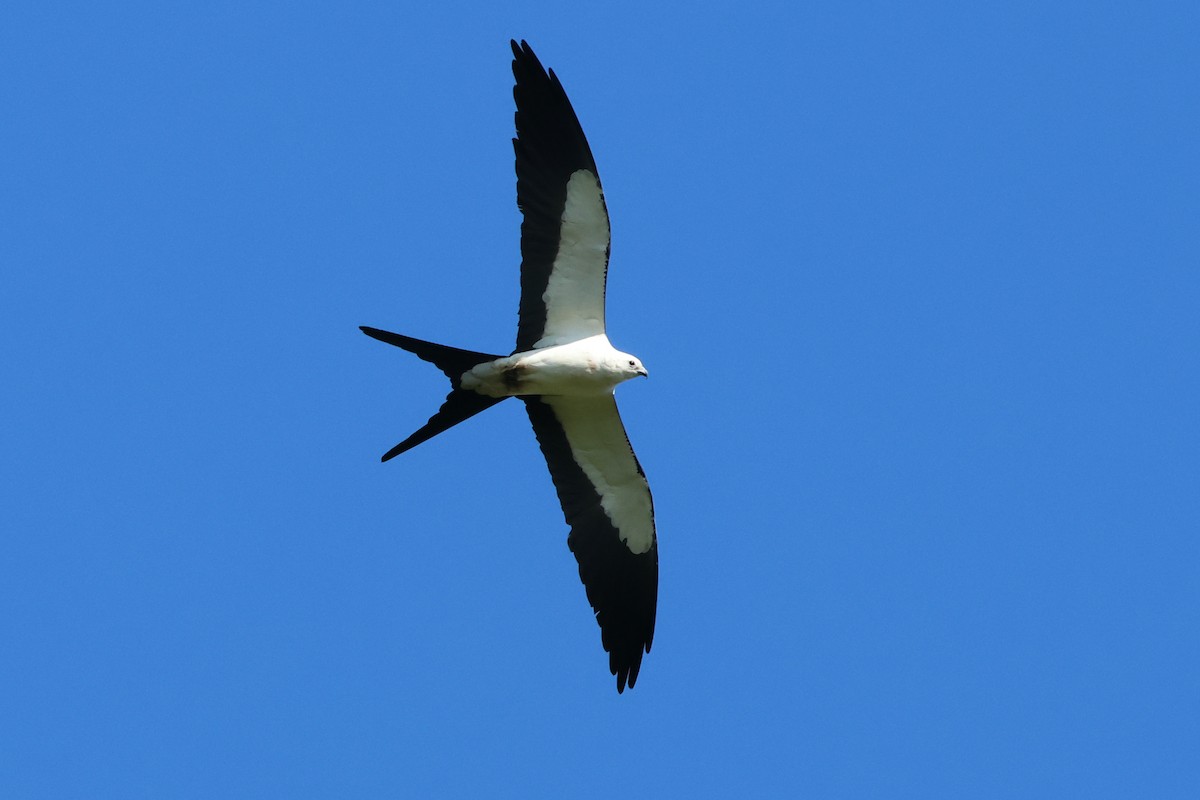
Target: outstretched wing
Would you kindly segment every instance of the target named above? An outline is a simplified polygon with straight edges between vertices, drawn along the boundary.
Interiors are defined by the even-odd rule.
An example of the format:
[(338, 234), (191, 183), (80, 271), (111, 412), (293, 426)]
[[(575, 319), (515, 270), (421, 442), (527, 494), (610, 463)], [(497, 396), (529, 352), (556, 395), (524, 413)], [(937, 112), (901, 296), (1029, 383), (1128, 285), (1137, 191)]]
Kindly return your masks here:
[(517, 137), (513, 140), (516, 159), (518, 205), (524, 217), (521, 229), (521, 293), (516, 352), (566, 343), (604, 332), (605, 284), (610, 242), (610, 227), (602, 189), (591, 151), (571, 104), (553, 71), (546, 72), (527, 42), (513, 43)]
[(568, 545), (578, 561), (580, 575), (601, 630), (603, 647), (610, 655), (610, 671), (617, 676), (618, 692), (635, 685), (643, 655), (651, 649), (655, 624), (658, 581), (658, 557), (652, 498), (646, 478), (628, 441), (613, 395), (597, 396), (557, 396), (523, 397), (537, 438), (545, 457), (569, 527)]

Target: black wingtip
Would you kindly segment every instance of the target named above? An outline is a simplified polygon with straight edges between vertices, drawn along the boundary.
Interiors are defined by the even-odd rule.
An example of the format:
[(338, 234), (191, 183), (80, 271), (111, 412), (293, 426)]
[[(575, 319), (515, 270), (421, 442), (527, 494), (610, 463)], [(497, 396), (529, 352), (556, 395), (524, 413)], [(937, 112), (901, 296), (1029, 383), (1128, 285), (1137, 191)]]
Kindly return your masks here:
[(519, 62), (530, 62), (535, 73), (539, 72), (545, 75), (547, 71), (536, 54), (533, 49), (526, 40), (522, 39), (519, 43), (515, 40), (510, 40), (510, 43), (514, 58), (513, 66), (514, 76), (518, 76), (518, 69), (524, 69)]
[[(637, 654), (625, 664), (618, 666), (616, 657), (612, 658), (611, 672), (616, 676), (618, 693), (622, 694), (626, 687), (633, 690), (639, 675), (643, 651), (639, 648)], [(647, 647), (645, 652), (649, 652)]]

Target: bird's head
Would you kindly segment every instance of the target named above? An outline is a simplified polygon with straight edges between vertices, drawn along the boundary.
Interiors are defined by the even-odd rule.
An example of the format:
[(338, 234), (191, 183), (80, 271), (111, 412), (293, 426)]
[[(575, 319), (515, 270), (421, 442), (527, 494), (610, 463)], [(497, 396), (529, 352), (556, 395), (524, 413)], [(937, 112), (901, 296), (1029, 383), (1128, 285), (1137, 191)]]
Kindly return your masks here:
[(648, 372), (640, 360), (636, 357), (626, 353), (618, 353), (616, 356), (616, 362), (620, 370), (624, 375), (626, 380), (637, 376), (648, 377)]

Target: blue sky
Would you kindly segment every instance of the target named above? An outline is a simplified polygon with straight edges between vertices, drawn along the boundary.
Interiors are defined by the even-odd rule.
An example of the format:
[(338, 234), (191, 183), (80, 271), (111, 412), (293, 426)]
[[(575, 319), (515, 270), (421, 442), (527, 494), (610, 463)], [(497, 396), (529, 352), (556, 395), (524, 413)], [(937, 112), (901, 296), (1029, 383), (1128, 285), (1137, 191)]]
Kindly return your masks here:
[[(487, 3), (204, 3), (14, 3), (0, 11), (0, 384), (3, 533), (0, 571), (0, 793), (7, 797), (1195, 797), (1200, 790), (1200, 414), (1200, 13), (1194, 3)], [(653, 376), (617, 391), (626, 425), (655, 492), (662, 570), (657, 636), (636, 688), (618, 697), (578, 579), (549, 476), (520, 405), (508, 402), (383, 466), (378, 456), (422, 423), (445, 395), (444, 378), (426, 363), (361, 336), (360, 323), (482, 351), (510, 348), (516, 325), (519, 216), (514, 197), (509, 37), (526, 38), (562, 79), (591, 140), (614, 225), (607, 322), (614, 345), (641, 356)]]

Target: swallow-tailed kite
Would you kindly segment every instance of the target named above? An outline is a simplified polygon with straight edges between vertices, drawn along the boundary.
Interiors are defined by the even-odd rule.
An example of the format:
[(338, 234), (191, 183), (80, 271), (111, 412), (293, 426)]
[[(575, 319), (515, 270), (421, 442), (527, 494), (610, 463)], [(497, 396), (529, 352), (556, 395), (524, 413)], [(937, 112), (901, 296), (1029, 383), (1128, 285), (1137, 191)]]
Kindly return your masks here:
[(523, 399), (570, 528), (567, 541), (598, 623), (618, 692), (635, 685), (644, 652), (650, 651), (655, 625), (658, 578), (658, 557), (652, 499), (646, 478), (629, 444), (613, 395), (616, 384), (648, 373), (638, 358), (612, 348), (605, 331), (605, 287), (610, 238), (609, 220), (594, 158), (573, 109), (554, 71), (546, 71), (528, 44), (512, 42), (515, 91), (517, 202), (523, 216), (521, 231), (521, 291), (516, 347), (510, 356), (500, 356), (453, 348), (365, 326), (363, 332), (435, 364), (449, 379), (453, 388), (439, 410), (424, 426), (382, 456), (385, 462), (510, 396)]

